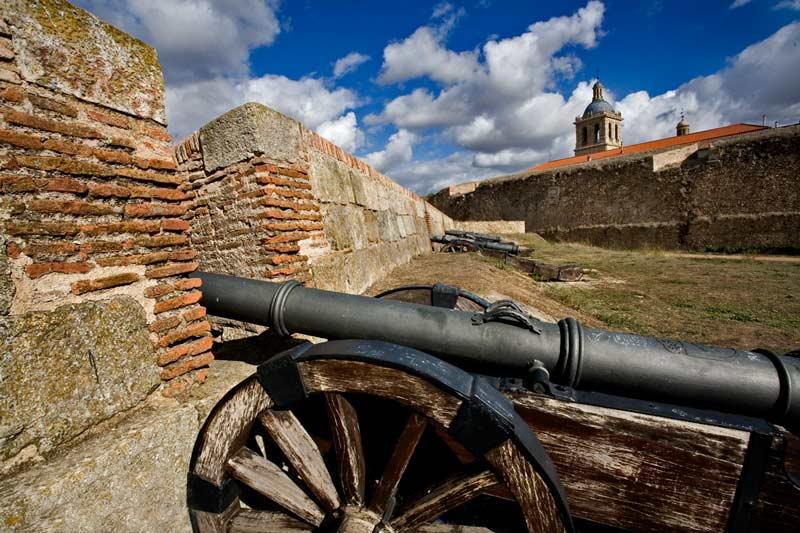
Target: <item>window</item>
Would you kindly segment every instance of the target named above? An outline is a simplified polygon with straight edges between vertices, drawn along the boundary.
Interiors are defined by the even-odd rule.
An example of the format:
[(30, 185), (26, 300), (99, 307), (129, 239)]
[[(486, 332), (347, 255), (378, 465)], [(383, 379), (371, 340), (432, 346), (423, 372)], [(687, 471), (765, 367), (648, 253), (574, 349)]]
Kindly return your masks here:
[(608, 125), (608, 140), (613, 140), (612, 128), (612, 124), (610, 122)]
[(582, 146), (586, 146), (588, 143), (588, 132), (586, 127), (583, 127), (582, 134)]
[(595, 144), (599, 144), (600, 140), (600, 126), (599, 124), (595, 124), (594, 129), (594, 142)]
[(616, 141), (619, 141), (619, 126), (617, 125), (615, 125), (615, 137)]

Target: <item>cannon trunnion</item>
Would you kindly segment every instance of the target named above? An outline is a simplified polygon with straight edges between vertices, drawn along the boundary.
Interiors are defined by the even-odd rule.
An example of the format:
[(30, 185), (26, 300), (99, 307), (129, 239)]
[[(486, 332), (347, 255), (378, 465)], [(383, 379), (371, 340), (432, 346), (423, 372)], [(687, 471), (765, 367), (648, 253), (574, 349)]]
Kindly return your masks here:
[(210, 314), (267, 325), (278, 335), (299, 332), (334, 340), (320, 344), (302, 344), (259, 365), (257, 373), (222, 400), (209, 417), (197, 441), (189, 475), (188, 496), (194, 527), (200, 531), (563, 531), (592, 530), (594, 523), (626, 530), (718, 531), (795, 530), (800, 514), (795, 503), (800, 491), (795, 475), (800, 469), (800, 439), (772, 423), (797, 429), (799, 371), (795, 357), (723, 349), (590, 329), (569, 318), (553, 325), (534, 320), (511, 301), (492, 304), (475, 295), (447, 286), (413, 286), (390, 291), (378, 299), (308, 289), (293, 282), (279, 284), (201, 273), (204, 303)]

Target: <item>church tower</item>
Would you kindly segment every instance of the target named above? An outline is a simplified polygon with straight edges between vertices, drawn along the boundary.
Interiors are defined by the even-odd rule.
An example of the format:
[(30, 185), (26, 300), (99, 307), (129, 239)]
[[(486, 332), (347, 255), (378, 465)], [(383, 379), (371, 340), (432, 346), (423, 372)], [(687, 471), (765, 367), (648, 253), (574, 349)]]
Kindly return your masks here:
[(603, 93), (604, 88), (599, 80), (593, 85), (593, 98), (581, 117), (576, 117), (574, 124), (576, 128), (576, 140), (575, 155), (584, 155), (622, 147), (620, 127), (622, 120), (622, 115), (614, 110), (610, 103), (604, 100)]
[(682, 112), (680, 121), (676, 127), (676, 135), (678, 136), (689, 135), (690, 131), (689, 125), (685, 118), (684, 114)]

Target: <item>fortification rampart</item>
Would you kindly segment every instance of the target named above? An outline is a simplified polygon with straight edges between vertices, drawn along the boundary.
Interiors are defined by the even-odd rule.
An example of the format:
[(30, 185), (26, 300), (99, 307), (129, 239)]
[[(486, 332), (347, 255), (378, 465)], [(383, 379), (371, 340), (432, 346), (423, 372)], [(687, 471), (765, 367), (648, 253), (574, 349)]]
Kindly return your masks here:
[(257, 278), (277, 280), (292, 278), (320, 288), (359, 293), (394, 267), (431, 250), (429, 235), (454, 226), (454, 222), (422, 199), (384, 176), (365, 163), (291, 119), (260, 104), (246, 104), (227, 113), (203, 127), (176, 148), (176, 158), (192, 192), (193, 200), (188, 215), (192, 221), (191, 241), (203, 269)]
[(662, 152), (623, 156), (546, 171), (497, 178), (480, 183), (470, 192), (454, 194), (447, 188), (430, 197), (430, 202), (453, 218), (463, 220), (524, 220), (526, 231), (561, 240), (590, 242), (599, 245), (626, 248), (648, 246), (697, 250), (775, 250), (800, 248), (800, 126), (791, 126), (740, 135), (726, 139)]

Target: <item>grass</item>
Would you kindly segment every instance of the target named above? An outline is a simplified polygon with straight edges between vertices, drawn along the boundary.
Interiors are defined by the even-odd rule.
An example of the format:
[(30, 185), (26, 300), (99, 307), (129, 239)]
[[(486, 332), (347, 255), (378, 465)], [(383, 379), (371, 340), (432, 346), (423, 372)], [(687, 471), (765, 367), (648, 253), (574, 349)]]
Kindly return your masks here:
[(593, 317), (609, 328), (638, 333), (748, 349), (760, 347), (783, 352), (800, 347), (800, 261), (763, 261), (757, 256), (734, 258), (700, 256), (686, 257), (659, 250), (633, 251), (609, 250), (585, 245), (544, 243), (528, 235), (513, 235), (515, 241), (536, 248), (532, 256), (546, 262), (559, 264), (574, 263), (595, 271), (589, 273), (587, 283), (545, 283), (545, 294), (571, 308)]

